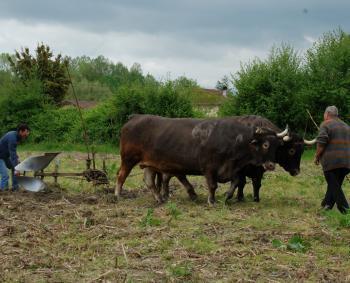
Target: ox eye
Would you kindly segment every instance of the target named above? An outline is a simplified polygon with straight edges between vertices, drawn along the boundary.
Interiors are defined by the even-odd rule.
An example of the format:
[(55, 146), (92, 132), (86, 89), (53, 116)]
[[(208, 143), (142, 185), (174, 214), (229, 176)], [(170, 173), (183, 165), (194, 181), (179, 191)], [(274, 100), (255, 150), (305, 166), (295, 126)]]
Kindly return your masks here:
[(290, 148), (292, 149), (288, 149), (290, 150), (288, 151), (289, 155), (294, 155), (296, 152), (294, 148)]
[(265, 149), (268, 149), (270, 145), (268, 141), (264, 142), (262, 146), (264, 150)]

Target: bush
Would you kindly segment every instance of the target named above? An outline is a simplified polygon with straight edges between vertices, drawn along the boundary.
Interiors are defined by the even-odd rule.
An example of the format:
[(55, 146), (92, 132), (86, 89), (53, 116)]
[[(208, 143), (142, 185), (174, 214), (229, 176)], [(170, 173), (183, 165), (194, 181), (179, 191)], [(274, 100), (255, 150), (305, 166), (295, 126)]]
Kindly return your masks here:
[[(107, 103), (104, 103), (99, 105), (93, 109), (84, 110), (83, 113), (84, 122), (87, 128), (88, 140), (89, 144), (105, 144), (103, 143), (115, 144), (119, 141), (118, 134), (115, 122), (112, 117), (112, 109), (111, 105)], [(84, 142), (84, 132), (80, 118), (79, 118), (76, 124), (72, 127), (69, 140), (75, 143), (80, 143)]]
[(11, 129), (15, 129), (19, 123), (24, 122), (29, 122), (32, 117), (41, 113), (47, 106), (42, 90), (42, 86), (40, 82), (36, 80), (30, 80), (25, 84), (19, 81), (15, 80), (10, 82), (6, 85), (2, 85), (0, 89), (0, 118), (1, 122), (0, 126), (0, 130), (2, 134), (10, 130)]
[(273, 121), (282, 128), (287, 122), (294, 131), (304, 129), (305, 119), (305, 109), (301, 95), (304, 80), (303, 78), (304, 74), (301, 64), (301, 59), (291, 46), (283, 45), (279, 48), (273, 48), (268, 59), (264, 61), (257, 59), (247, 64), (242, 66), (240, 71), (234, 77), (234, 83), (237, 93), (225, 101), (220, 108), (219, 113), (222, 116), (253, 114), (261, 115)]
[(305, 90), (306, 102), (311, 112), (315, 117), (316, 121), (322, 121), (323, 112), (328, 105), (336, 105), (339, 109), (340, 114), (350, 123), (350, 35), (339, 29), (333, 32), (326, 33), (316, 42), (312, 48), (308, 50), (306, 58), (307, 60), (306, 85)]
[(147, 114), (158, 115), (166, 117), (194, 117), (194, 112), (190, 100), (177, 89), (174, 86), (170, 81), (165, 84), (160, 86), (155, 84), (143, 85), (145, 86), (138, 85), (131, 87), (122, 87), (115, 96), (111, 99), (107, 105), (110, 104), (108, 113), (109, 117), (108, 120), (109, 120), (113, 130), (119, 135), (121, 127), (124, 125), (132, 114)]
[(72, 129), (79, 126), (81, 130), (81, 122), (78, 113), (76, 109), (72, 108), (50, 109), (49, 108), (44, 111), (35, 115), (30, 119), (29, 123), (32, 131), (29, 140), (31, 142), (37, 143), (44, 142), (50, 143), (63, 142), (71, 142), (73, 141), (82, 143), (84, 139), (80, 139), (73, 137), (72, 133)]

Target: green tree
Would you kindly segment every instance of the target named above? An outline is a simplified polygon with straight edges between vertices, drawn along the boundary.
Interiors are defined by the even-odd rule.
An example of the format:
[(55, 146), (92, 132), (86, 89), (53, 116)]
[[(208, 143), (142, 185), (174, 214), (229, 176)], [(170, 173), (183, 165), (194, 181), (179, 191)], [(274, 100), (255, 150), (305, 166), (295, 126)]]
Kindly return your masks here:
[(28, 122), (34, 116), (42, 112), (47, 106), (45, 100), (42, 93), (42, 86), (40, 81), (36, 80), (31, 80), (24, 84), (23, 82), (15, 80), (8, 84), (4, 87), (0, 87), (0, 122), (0, 132), (3, 133), (11, 129), (16, 127), (18, 123), (23, 122)]
[(231, 83), (229, 78), (226, 74), (221, 80), (217, 81), (216, 88), (216, 89), (220, 90), (229, 89), (231, 85)]
[(317, 121), (322, 121), (322, 116), (325, 108), (330, 105), (336, 105), (339, 109), (341, 115), (348, 121), (350, 121), (350, 35), (339, 29), (332, 32), (325, 33), (307, 52), (306, 58), (307, 62), (306, 81), (305, 93), (307, 106)]
[(264, 116), (270, 119), (278, 125), (282, 127), (287, 123), (295, 130), (303, 127), (305, 119), (305, 111), (301, 94), (304, 79), (302, 60), (298, 53), (289, 45), (283, 44), (279, 47), (273, 47), (268, 58), (263, 61), (259, 59), (255, 59), (247, 64), (243, 65), (233, 78), (233, 84), (236, 90), (235, 96), (230, 98), (224, 102), (220, 109), (220, 114), (223, 116), (249, 114), (255, 114)]
[(20, 52), (16, 51), (15, 54), (15, 58), (8, 56), (9, 61), (13, 72), (21, 81), (25, 83), (36, 79), (41, 81), (44, 93), (53, 103), (58, 104), (63, 100), (70, 83), (66, 70), (67, 65), (68, 67), (68, 60), (62, 58), (61, 54), (54, 57), (50, 47), (43, 44), (37, 46), (36, 51), (36, 55), (32, 56), (30, 53), (29, 48), (23, 48)]

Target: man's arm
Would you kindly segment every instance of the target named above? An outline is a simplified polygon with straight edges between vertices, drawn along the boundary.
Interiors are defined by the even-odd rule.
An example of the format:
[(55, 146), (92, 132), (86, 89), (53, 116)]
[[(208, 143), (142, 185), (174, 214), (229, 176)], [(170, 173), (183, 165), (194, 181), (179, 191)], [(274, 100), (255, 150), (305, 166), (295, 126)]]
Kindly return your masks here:
[(17, 148), (17, 141), (16, 137), (10, 139), (8, 144), (9, 158), (12, 168), (14, 168), (18, 163), (18, 159), (16, 150)]
[(317, 165), (319, 165), (319, 162), (322, 155), (325, 149), (325, 145), (323, 144), (317, 143), (317, 147), (315, 157), (314, 163)]
[(317, 147), (314, 162), (317, 165), (319, 165), (319, 162), (321, 157), (325, 150), (327, 143), (328, 145), (329, 139), (329, 135), (327, 126), (323, 123), (322, 123), (320, 128), (318, 136), (316, 140), (317, 144)]

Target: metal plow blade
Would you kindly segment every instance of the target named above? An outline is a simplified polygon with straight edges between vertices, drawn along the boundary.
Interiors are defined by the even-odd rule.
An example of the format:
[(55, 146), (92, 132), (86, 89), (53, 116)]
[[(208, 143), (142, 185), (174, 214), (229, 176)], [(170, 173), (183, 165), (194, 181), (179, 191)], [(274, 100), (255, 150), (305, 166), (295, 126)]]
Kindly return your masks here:
[(45, 183), (41, 180), (37, 178), (30, 177), (24, 176), (18, 176), (17, 178), (16, 176), (19, 185), (25, 189), (25, 190), (33, 192), (37, 192), (41, 191), (46, 188), (46, 187)]
[(59, 153), (55, 152), (57, 153), (45, 153), (44, 155), (38, 156), (34, 156), (26, 158), (26, 159), (15, 167), (15, 170), (28, 172), (29, 171), (34, 171), (34, 172), (42, 170), (46, 168), (51, 162)]
[[(51, 162), (59, 153), (46, 153), (40, 156), (35, 156), (29, 157), (15, 167), (15, 170), (22, 172), (31, 172), (29, 171), (37, 172), (45, 169)], [(34, 192), (38, 192), (46, 188), (46, 184), (40, 179), (34, 177), (24, 176), (18, 176), (17, 179), (19, 185), (28, 191)]]

